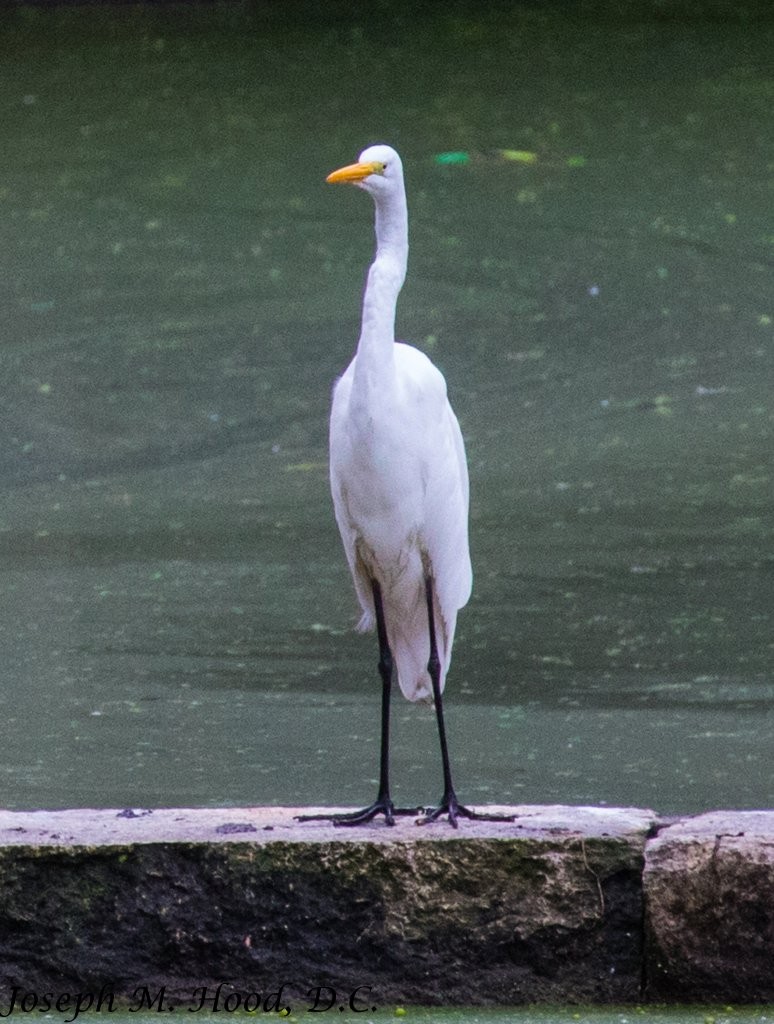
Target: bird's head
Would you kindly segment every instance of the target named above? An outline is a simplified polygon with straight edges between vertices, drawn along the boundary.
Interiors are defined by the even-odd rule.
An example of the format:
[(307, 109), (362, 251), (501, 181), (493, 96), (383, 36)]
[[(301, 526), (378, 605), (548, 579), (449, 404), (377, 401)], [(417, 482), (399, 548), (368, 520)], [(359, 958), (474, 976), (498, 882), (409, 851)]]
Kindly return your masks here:
[(356, 163), (341, 168), (329, 174), (326, 180), (329, 183), (349, 183), (357, 185), (370, 193), (376, 198), (401, 191), (403, 187), (402, 164), (397, 152), (387, 145), (380, 144), (371, 146), (361, 153)]

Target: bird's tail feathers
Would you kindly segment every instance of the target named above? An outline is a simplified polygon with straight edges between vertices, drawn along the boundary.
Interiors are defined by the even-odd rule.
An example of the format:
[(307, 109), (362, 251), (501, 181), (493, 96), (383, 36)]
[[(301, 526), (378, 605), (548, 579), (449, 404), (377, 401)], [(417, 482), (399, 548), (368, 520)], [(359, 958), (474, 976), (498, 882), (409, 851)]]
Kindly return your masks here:
[(368, 632), (373, 630), (375, 626), (375, 616), (373, 612), (369, 610), (364, 610), (362, 615), (355, 628), (357, 632)]
[[(398, 682), (403, 695), (410, 701), (433, 701), (432, 681), (428, 669), (430, 650), (426, 617), (420, 615), (412, 621), (402, 623), (400, 629), (392, 631), (390, 642), (397, 670)], [(439, 688), (443, 691), (450, 660), (451, 644), (447, 625), (436, 609), (436, 639), (441, 668)]]
[[(390, 646), (396, 667), (397, 681), (404, 696), (412, 702), (432, 701), (433, 696), (431, 679), (427, 667), (429, 656), (429, 648), (427, 642), (426, 627), (423, 623), (418, 630), (411, 631), (407, 636), (403, 630), (396, 635), (391, 629)], [(369, 610), (364, 610), (355, 628), (359, 632), (368, 632), (375, 628), (375, 614)], [(447, 667), (445, 654), (446, 646), (442, 639), (442, 648), (439, 652), (442, 665), (441, 686), (443, 689)]]
[[(394, 652), (399, 686), (405, 698), (413, 702), (424, 702), (433, 700), (432, 682), (427, 667), (427, 661), (417, 657), (416, 649), (397, 643)], [(443, 687), (443, 675), (441, 681)]]
[[(394, 604), (387, 599), (385, 611), (389, 643), (397, 672), (398, 683), (405, 698), (412, 702), (433, 701), (432, 683), (428, 669), (430, 651), (427, 618), (424, 602), (424, 594), (417, 591), (411, 614), (403, 614), (412, 603), (407, 600)], [(456, 615), (450, 623), (442, 612), (436, 596), (434, 603), (436, 639), (441, 667), (440, 685), (443, 690), (450, 661)], [(373, 608), (358, 588), (362, 613), (356, 627), (357, 632), (367, 632), (373, 630), (376, 624), (376, 616)]]

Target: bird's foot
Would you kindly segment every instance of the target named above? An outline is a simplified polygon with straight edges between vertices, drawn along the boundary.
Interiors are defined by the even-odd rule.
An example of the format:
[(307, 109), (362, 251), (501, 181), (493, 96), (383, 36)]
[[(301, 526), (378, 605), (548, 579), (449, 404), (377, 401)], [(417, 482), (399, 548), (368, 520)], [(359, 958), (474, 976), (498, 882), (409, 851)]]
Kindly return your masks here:
[(370, 823), (379, 813), (384, 815), (386, 825), (395, 826), (395, 816), (414, 816), (424, 809), (420, 807), (410, 808), (396, 808), (391, 799), (380, 797), (369, 806), (361, 810), (339, 814), (297, 815), (295, 819), (302, 822), (316, 820), (326, 820), (339, 827), (351, 827)]
[(479, 821), (510, 822), (515, 820), (514, 816), (475, 811), (459, 803), (454, 790), (444, 794), (440, 804), (435, 808), (426, 808), (424, 816), (416, 821), (418, 825), (425, 825), (436, 821), (446, 814), (449, 822), (454, 828), (458, 828), (457, 819), (461, 817)]

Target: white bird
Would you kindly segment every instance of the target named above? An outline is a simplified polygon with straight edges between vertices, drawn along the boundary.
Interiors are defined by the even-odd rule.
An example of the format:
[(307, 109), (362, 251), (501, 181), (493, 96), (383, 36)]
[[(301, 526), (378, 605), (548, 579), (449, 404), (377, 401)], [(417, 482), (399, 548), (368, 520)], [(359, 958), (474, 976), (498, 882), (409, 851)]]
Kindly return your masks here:
[(393, 667), (402, 693), (411, 701), (434, 700), (442, 757), (444, 792), (439, 806), (426, 812), (422, 824), (445, 815), (456, 828), (458, 815), (502, 820), (499, 816), (478, 814), (459, 804), (452, 782), (443, 716), (442, 693), (450, 662), (458, 610), (468, 601), (473, 583), (468, 540), (469, 483), (464, 447), (459, 424), (449, 403), (443, 375), (421, 351), (394, 338), (396, 304), (406, 273), (408, 250), (408, 217), (401, 160), (396, 152), (385, 144), (368, 147), (355, 162), (328, 175), (328, 183), (353, 183), (372, 195), (375, 203), (376, 254), (368, 274), (363, 303), (361, 331), (356, 354), (334, 389), (330, 426), (330, 478), (335, 515), (362, 611), (359, 630), (377, 629), (380, 650), (379, 669), (382, 682), (382, 723), (379, 791), (375, 802), (361, 811), (325, 817), (345, 826), (365, 823), (382, 813), (390, 826), (396, 814), (416, 814), (420, 809), (397, 809), (391, 800), (389, 782), (389, 717)]

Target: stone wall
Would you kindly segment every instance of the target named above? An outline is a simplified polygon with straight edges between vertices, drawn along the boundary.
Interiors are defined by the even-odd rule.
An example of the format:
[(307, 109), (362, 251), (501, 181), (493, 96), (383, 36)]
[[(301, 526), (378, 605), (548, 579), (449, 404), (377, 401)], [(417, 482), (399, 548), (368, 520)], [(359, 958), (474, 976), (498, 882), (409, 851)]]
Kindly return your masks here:
[(462, 821), (457, 831), (442, 822), (421, 828), (404, 818), (392, 829), (381, 824), (345, 830), (323, 822), (297, 823), (291, 808), (111, 810), (0, 812), (0, 1014), (15, 1000), (27, 1009), (64, 996), (120, 1001), (150, 1007), (181, 1004), (189, 1007), (308, 1010), (315, 1002), (355, 1009), (400, 1003), (470, 1005), (560, 1002), (611, 1003), (678, 1000), (754, 1001), (774, 998), (774, 812), (726, 812), (666, 823), (647, 810), (579, 807), (515, 807), (513, 824)]

